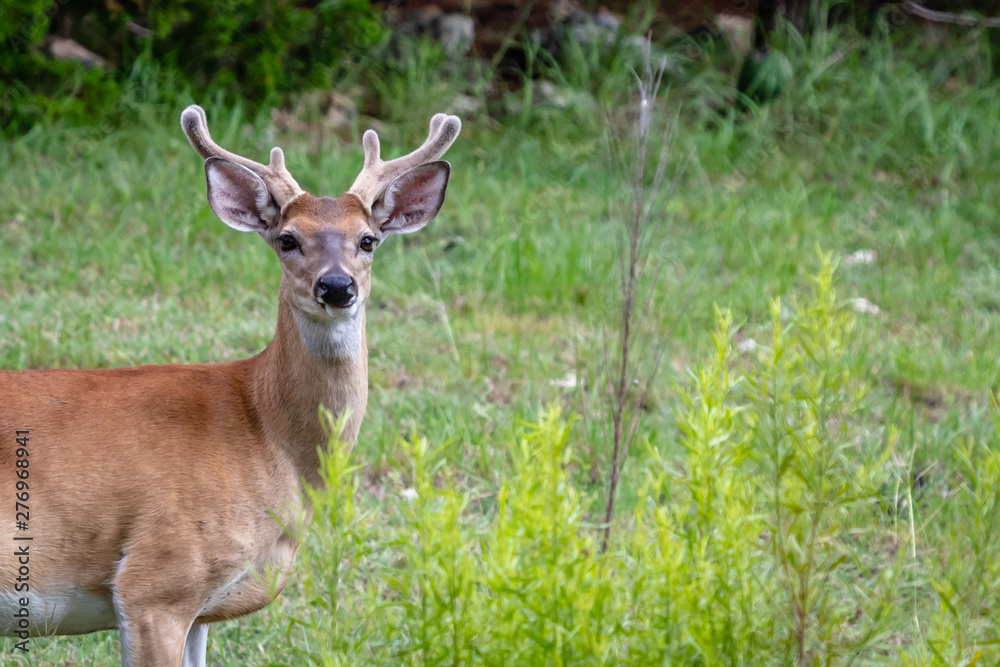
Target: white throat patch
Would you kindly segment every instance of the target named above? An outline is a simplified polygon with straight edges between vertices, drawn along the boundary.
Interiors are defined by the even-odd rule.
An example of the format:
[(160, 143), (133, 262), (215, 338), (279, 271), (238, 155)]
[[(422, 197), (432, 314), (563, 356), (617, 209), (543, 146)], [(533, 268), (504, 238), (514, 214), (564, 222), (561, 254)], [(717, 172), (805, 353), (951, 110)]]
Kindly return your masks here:
[(343, 317), (329, 321), (315, 320), (300, 313), (297, 309), (293, 309), (299, 331), (306, 347), (312, 355), (324, 358), (348, 358), (357, 356), (361, 350), (364, 316), (363, 303), (357, 303), (344, 313)]

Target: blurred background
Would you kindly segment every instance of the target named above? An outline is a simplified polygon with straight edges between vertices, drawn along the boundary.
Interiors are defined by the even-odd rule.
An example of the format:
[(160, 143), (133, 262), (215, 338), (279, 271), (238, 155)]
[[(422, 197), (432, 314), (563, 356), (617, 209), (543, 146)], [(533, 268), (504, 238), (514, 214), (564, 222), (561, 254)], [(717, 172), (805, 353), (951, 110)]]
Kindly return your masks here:
[[(181, 109), (202, 104), (217, 142), (258, 162), (279, 144), (297, 181), (315, 195), (340, 195), (361, 169), (360, 133), (377, 128), (385, 154), (398, 156), (419, 146), (436, 111), (461, 115), (464, 131), (445, 157), (453, 164), (447, 202), (432, 225), (378, 249), (368, 316), (370, 403), (355, 451), (333, 468), (294, 581), (269, 612), (212, 628), (208, 657), (213, 664), (533, 664), (974, 665), (1000, 662), (1000, 267), (1000, 3), (935, 1), (491, 2), (0, 0), (0, 368), (86, 368), (228, 361), (257, 354), (273, 336), (280, 271), (272, 249), (221, 224), (206, 203), (204, 168), (178, 127)], [(29, 665), (119, 664), (116, 632), (39, 641)]]
[[(277, 117), (312, 105), (329, 114), (328, 124), (347, 123), (355, 112), (380, 117), (391, 114), (391, 102), (378, 82), (395, 68), (407, 66), (406, 51), (419, 41), (433, 42), (440, 51), (439, 66), (455, 88), (444, 104), (468, 111), (485, 106), (491, 117), (501, 118), (510, 111), (509, 95), (528, 81), (555, 81), (550, 70), (575, 56), (566, 52), (584, 46), (588, 68), (610, 70), (648, 35), (658, 47), (691, 55), (693, 49), (709, 52), (686, 60), (704, 61), (707, 56), (725, 73), (752, 51), (763, 51), (780, 18), (805, 37), (817, 29), (848, 28), (863, 36), (886, 30), (922, 31), (943, 50), (940, 33), (957, 24), (976, 29), (976, 17), (1000, 14), (1000, 6), (989, 0), (959, 2), (895, 3), (879, 1), (751, 0), (652, 3), (507, 2), (466, 1), (371, 3), (362, 0), (324, 1), (132, 2), (73, 0), (33, 0), (0, 5), (0, 36), (4, 43), (0, 64), (4, 87), (0, 109), (0, 128), (11, 137), (44, 120), (82, 124), (118, 119), (128, 111), (120, 97), (169, 104), (180, 98), (216, 96), (244, 103), (252, 110), (274, 109)], [(1000, 62), (995, 31), (982, 33), (991, 67)], [(671, 77), (690, 73), (678, 64), (671, 69)], [(553, 97), (551, 85), (539, 85), (543, 97)], [(602, 92), (596, 80), (590, 90), (576, 91), (590, 95)]]

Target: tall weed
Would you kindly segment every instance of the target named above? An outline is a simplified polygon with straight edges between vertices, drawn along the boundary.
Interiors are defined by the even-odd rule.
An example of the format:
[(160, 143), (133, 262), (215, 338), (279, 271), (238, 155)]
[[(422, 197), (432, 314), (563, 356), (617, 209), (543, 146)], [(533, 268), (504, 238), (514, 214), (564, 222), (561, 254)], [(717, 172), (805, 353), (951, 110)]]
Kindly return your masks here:
[[(601, 550), (601, 524), (588, 514), (593, 502), (577, 481), (571, 425), (556, 406), (545, 409), (509, 446), (514, 473), (490, 490), (445, 466), (443, 455), (419, 435), (400, 443), (406, 465), (385, 481), (385, 500), (372, 502), (342, 448), (333, 446), (323, 459), (326, 487), (309, 492), (319, 520), (302, 554), (307, 608), (285, 610), (288, 634), (297, 656), (311, 664), (503, 665), (722, 664), (730, 665), (867, 664), (895, 655), (890, 613), (904, 602), (912, 517), (885, 496), (893, 484), (896, 432), (872, 429), (864, 404), (865, 392), (853, 312), (836, 295), (832, 257), (823, 254), (807, 295), (772, 300), (768, 345), (735, 350), (739, 330), (729, 312), (717, 309), (712, 351), (678, 390), (683, 405), (676, 415), (678, 445), (673, 456), (650, 446), (649, 462), (632, 516), (622, 517), (606, 552)], [(1000, 461), (992, 444), (974, 443), (957, 454), (968, 476), (959, 494), (972, 507), (954, 533), (961, 546), (947, 575), (932, 582), (941, 599), (941, 613), (927, 625), (927, 653), (911, 656), (919, 662), (982, 651), (996, 625), (987, 611), (997, 606)], [(981, 618), (970, 627), (954, 628), (956, 619)]]

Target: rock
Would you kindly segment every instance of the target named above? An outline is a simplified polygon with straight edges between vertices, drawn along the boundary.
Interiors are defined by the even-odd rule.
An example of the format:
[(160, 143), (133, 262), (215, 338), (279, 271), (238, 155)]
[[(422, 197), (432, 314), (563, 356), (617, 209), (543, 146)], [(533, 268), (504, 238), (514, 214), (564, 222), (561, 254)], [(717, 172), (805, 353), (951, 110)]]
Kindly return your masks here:
[(333, 91), (314, 90), (304, 93), (297, 98), (289, 110), (272, 109), (272, 121), (276, 130), (283, 132), (311, 132), (327, 135), (353, 128), (358, 119), (358, 110), (353, 97)]
[(352, 127), (358, 117), (358, 110), (355, 100), (349, 96), (335, 92), (330, 92), (321, 102), (320, 108), (322, 121), (327, 127), (334, 130)]
[(463, 116), (470, 116), (476, 114), (482, 109), (483, 103), (482, 99), (463, 94), (458, 94), (446, 108), (447, 113)]
[(553, 82), (546, 80), (537, 80), (532, 82), (532, 99), (535, 101), (548, 101), (557, 95), (557, 88)]
[(841, 265), (845, 266), (858, 265), (870, 265), (875, 263), (877, 259), (877, 252), (872, 249), (860, 249), (852, 253), (844, 255), (841, 260)]
[[(592, 113), (598, 107), (594, 97), (585, 91), (559, 86), (548, 80), (534, 80), (531, 85), (531, 104), (533, 108), (544, 109), (556, 109), (562, 111), (570, 110), (579, 113)], [(523, 94), (520, 92), (504, 97), (504, 105), (506, 113), (517, 114), (523, 112)]]
[(110, 69), (110, 64), (103, 58), (89, 50), (73, 40), (62, 38), (53, 38), (49, 44), (48, 49), (51, 55), (56, 59), (62, 61), (76, 61), (89, 68), (106, 69)]
[(151, 37), (153, 33), (149, 29), (138, 24), (131, 20), (127, 20), (125, 25), (126, 29), (141, 38), (144, 39)]
[(593, 97), (587, 92), (566, 87), (560, 87), (547, 80), (537, 80), (532, 83), (532, 99), (534, 104), (545, 104), (560, 110), (573, 110), (587, 112), (594, 110), (597, 105)]
[(862, 297), (851, 300), (850, 302), (854, 311), (862, 314), (873, 315), (880, 315), (881, 310), (877, 305)]
[(534, 28), (530, 33), (530, 38), (542, 48), (554, 56), (558, 58), (561, 38), (569, 36), (582, 44), (613, 44), (617, 38), (621, 25), (620, 19), (608, 9), (602, 7), (594, 14), (589, 13), (579, 4), (570, 0), (558, 0), (550, 5), (547, 12), (548, 26)]
[(566, 389), (574, 389), (577, 385), (577, 379), (576, 374), (571, 371), (566, 373), (563, 377), (549, 380), (549, 384), (554, 387)]
[(432, 6), (404, 10), (396, 14), (388, 14), (388, 23), (394, 35), (429, 36), (440, 43), (449, 57), (463, 56), (470, 50), (475, 40), (475, 30), (472, 18), (464, 14), (442, 12), (440, 7)]
[(579, 3), (572, 0), (553, 0), (549, 5), (547, 11), (550, 22), (554, 25), (577, 25), (589, 22), (590, 16), (587, 12)]
[(610, 31), (597, 26), (594, 22), (573, 25), (569, 27), (569, 32), (575, 40), (582, 44), (602, 43), (609, 44), (613, 44), (616, 36), (616, 31)]
[(443, 14), (437, 18), (432, 25), (432, 34), (441, 44), (447, 54), (452, 57), (462, 56), (469, 52), (475, 39), (475, 32), (472, 18), (461, 14)]
[(588, 44), (597, 42), (609, 44), (613, 44), (618, 34), (621, 24), (620, 20), (608, 10), (601, 7), (595, 15), (584, 14), (570, 25), (570, 31), (574, 38), (581, 43)]
[(621, 20), (607, 8), (600, 7), (594, 16), (593, 21), (595, 26), (604, 30), (617, 33), (621, 26)]
[(715, 19), (715, 26), (717, 31), (725, 37), (733, 53), (742, 55), (748, 53), (752, 47), (753, 23), (752, 18), (728, 13), (719, 13)]
[(391, 12), (386, 15), (390, 27), (395, 33), (418, 36), (428, 34), (433, 23), (443, 13), (439, 6), (428, 6), (404, 10), (397, 13)]

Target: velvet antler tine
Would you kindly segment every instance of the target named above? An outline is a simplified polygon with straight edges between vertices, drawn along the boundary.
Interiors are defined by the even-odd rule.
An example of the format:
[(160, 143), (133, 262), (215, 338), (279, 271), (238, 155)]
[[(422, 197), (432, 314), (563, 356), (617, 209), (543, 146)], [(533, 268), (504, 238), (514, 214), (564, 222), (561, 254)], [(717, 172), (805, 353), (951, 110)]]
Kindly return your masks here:
[(439, 113), (430, 118), (428, 137), (418, 149), (405, 156), (386, 162), (381, 160), (379, 139), (374, 130), (369, 130), (364, 133), (362, 141), (365, 156), (363, 169), (348, 192), (359, 198), (366, 206), (371, 206), (376, 198), (390, 182), (405, 171), (440, 158), (456, 139), (461, 129), (460, 118)]
[(193, 148), (205, 159), (212, 156), (211, 147), (214, 146), (207, 129), (207, 122), (202, 109), (195, 104), (185, 109), (181, 116), (181, 126)]
[(298, 185), (286, 168), (282, 150), (278, 146), (271, 149), (269, 165), (264, 165), (221, 148), (211, 137), (208, 127), (207, 117), (203, 109), (197, 105), (191, 105), (182, 112), (181, 125), (192, 146), (203, 158), (220, 157), (248, 168), (261, 178), (271, 195), (280, 207), (304, 192)]
[(430, 121), (429, 132), (428, 139), (435, 133), (442, 123), (447, 117), (444, 113), (439, 113), (432, 116)]
[(272, 148), (270, 154), (269, 165), (272, 169), (279, 170), (286, 170), (283, 152), (281, 148), (276, 146)]
[(369, 129), (364, 134), (362, 142), (365, 156), (364, 167), (363, 171), (370, 168), (375, 169), (380, 159), (380, 142), (377, 133), (373, 130)]

